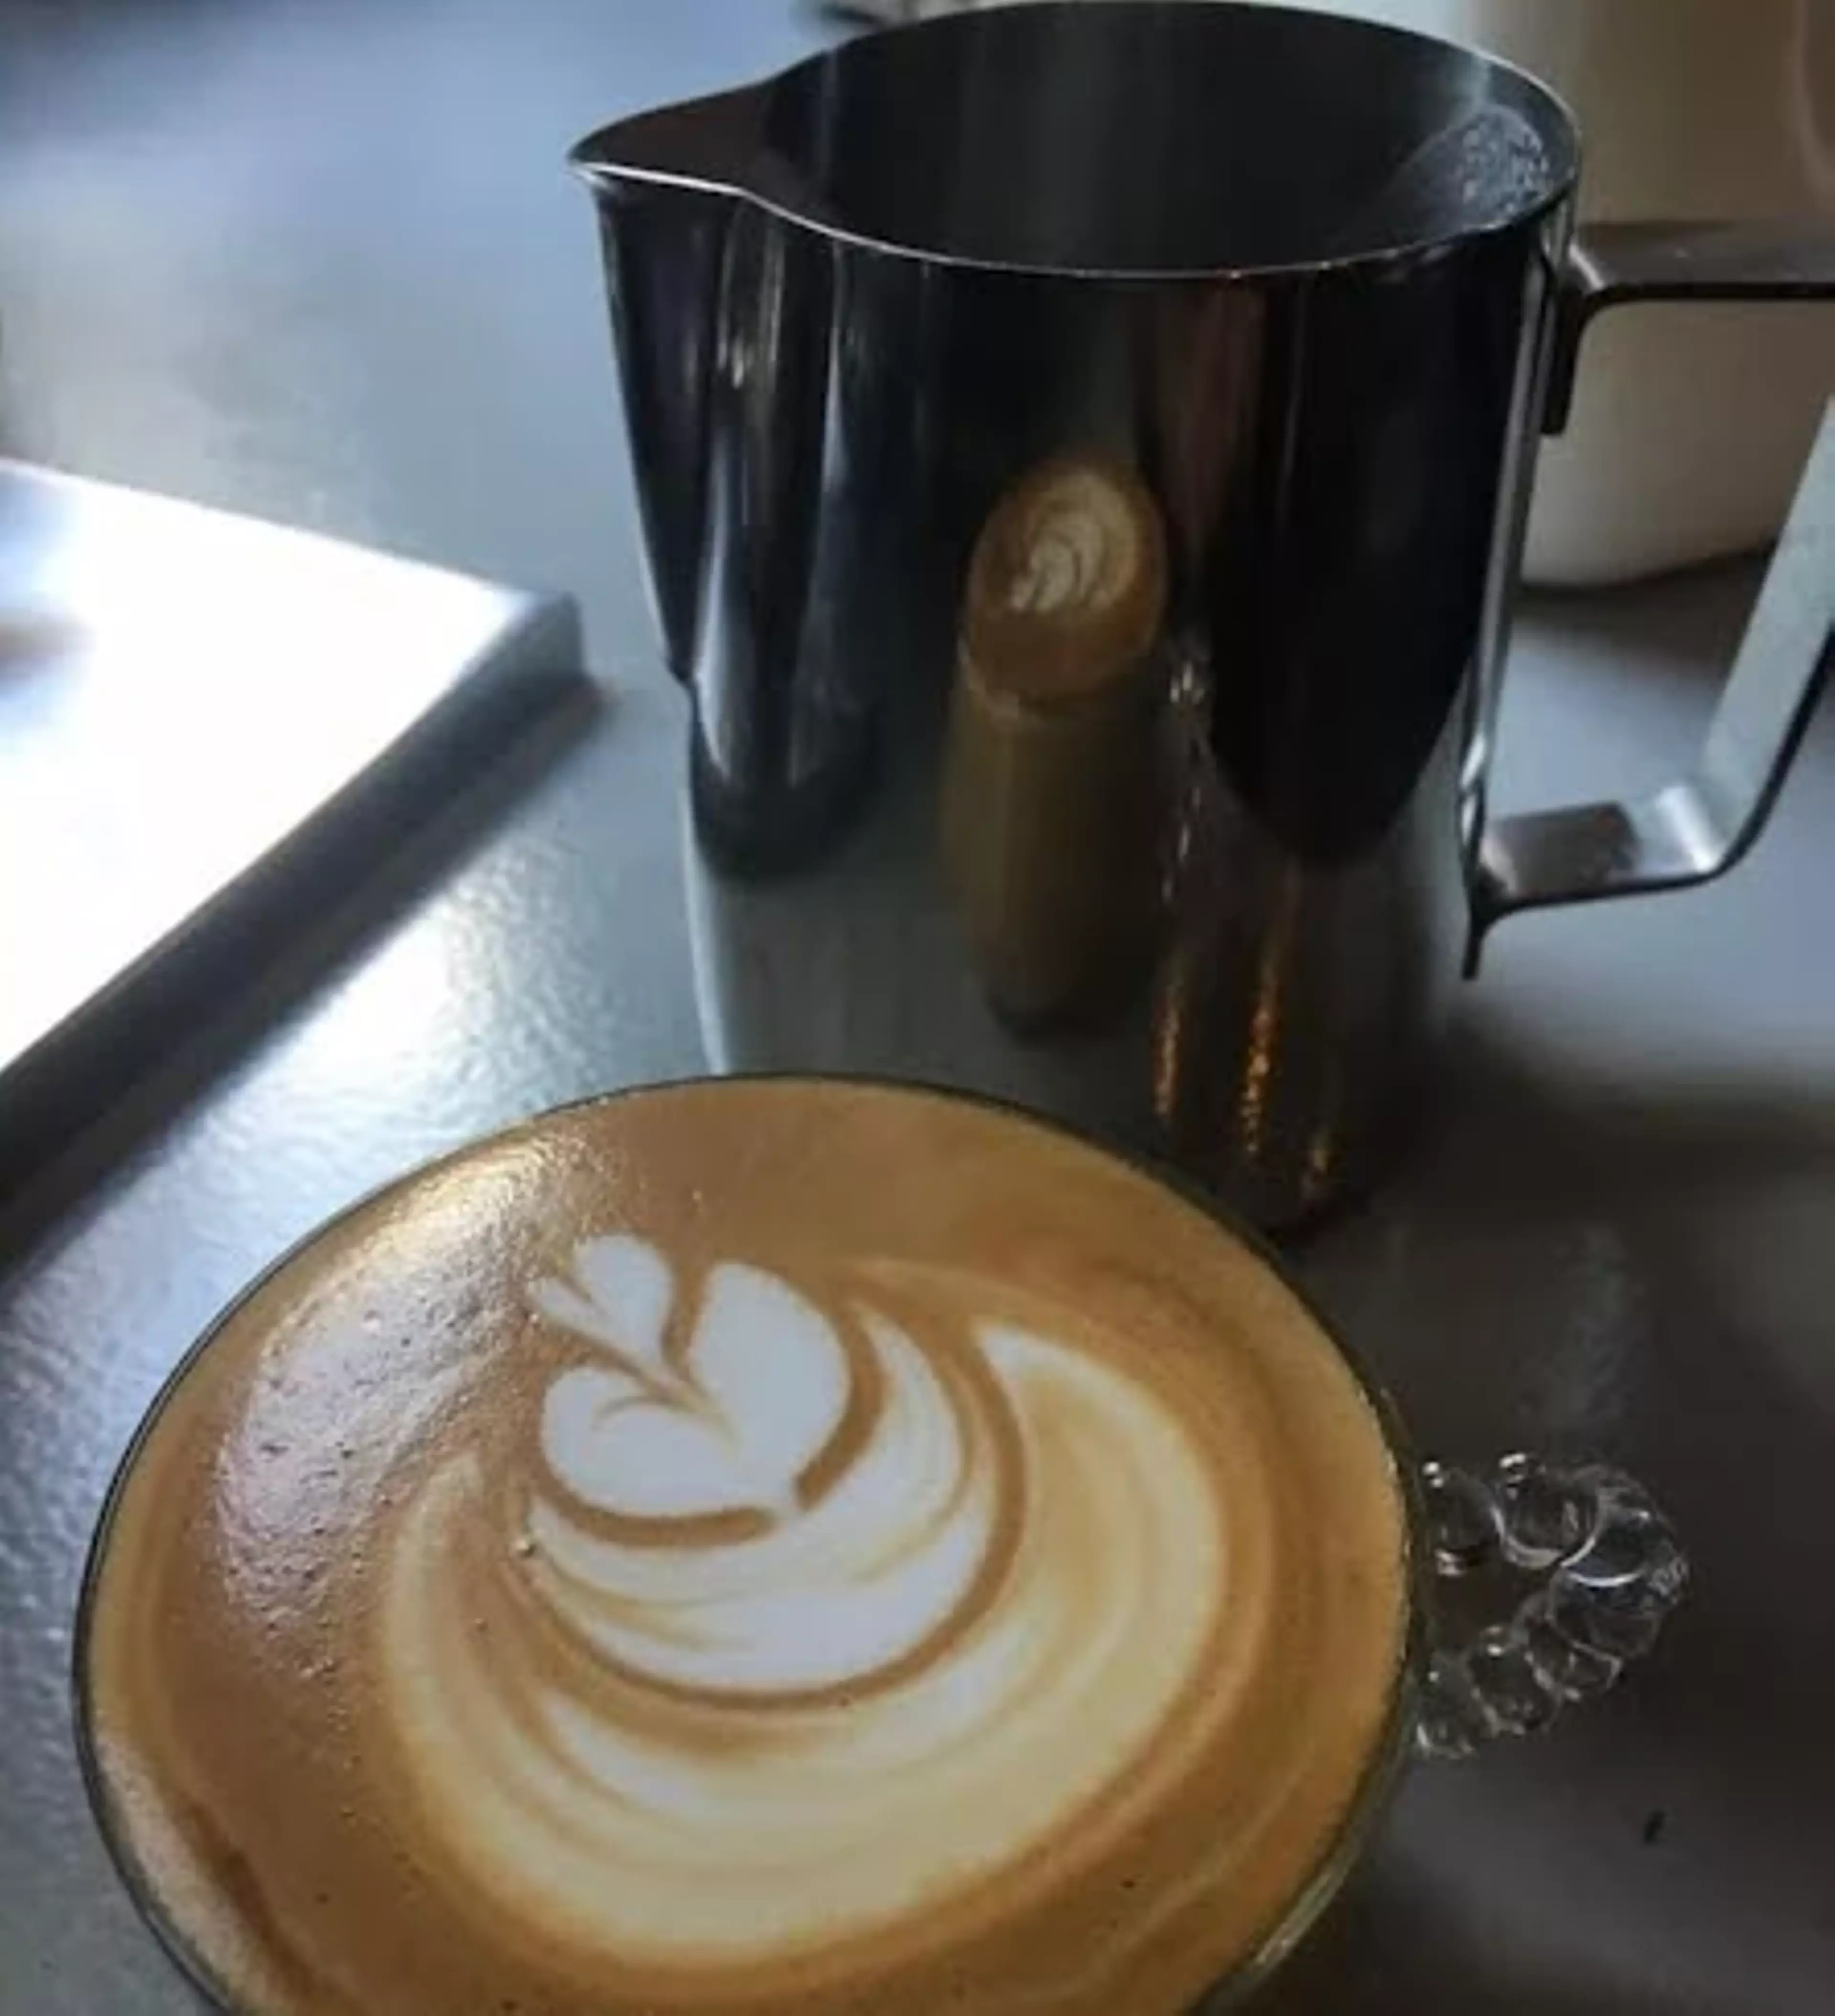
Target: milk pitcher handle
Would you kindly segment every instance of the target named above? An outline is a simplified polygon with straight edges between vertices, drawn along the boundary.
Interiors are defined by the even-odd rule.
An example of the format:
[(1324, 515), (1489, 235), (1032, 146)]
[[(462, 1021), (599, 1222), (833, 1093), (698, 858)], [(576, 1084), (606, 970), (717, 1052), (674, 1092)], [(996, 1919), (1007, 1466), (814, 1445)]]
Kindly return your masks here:
[[(1482, 837), (1474, 899), (1473, 954), (1490, 925), (1517, 910), (1689, 886), (1712, 880), (1736, 864), (1761, 833), (1835, 657), (1835, 404), (1830, 406), (1722, 698), (1693, 771), (1640, 801), (1578, 805), (1493, 819)], [(1835, 299), (1835, 228), (1819, 225), (1626, 225), (1587, 227), (1577, 233), (1561, 286), (1545, 405), (1544, 430), (1558, 434), (1567, 419), (1580, 344), (1592, 320), (1613, 307), (1650, 301)]]
[[(1463, 1758), (1491, 1739), (1542, 1729), (1566, 1706), (1607, 1690), (1630, 1663), (1648, 1652), (1686, 1589), (1689, 1570), (1671, 1525), (1639, 1484), (1621, 1471), (1598, 1463), (1559, 1466), (1530, 1455), (1511, 1454), (1486, 1474), (1432, 1460), (1420, 1472), (1437, 1594), (1415, 1731), (1417, 1750), (1430, 1757)], [(1531, 1582), (1509, 1618), (1463, 1632), (1448, 1621), (1458, 1585), (1485, 1575)]]

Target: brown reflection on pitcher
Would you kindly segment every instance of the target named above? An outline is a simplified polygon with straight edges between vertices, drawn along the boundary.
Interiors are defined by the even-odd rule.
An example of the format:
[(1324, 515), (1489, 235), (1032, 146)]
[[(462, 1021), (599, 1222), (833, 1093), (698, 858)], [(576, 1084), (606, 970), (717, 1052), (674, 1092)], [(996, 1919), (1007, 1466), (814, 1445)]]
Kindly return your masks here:
[(1437, 875), (1435, 864), (1454, 842), (1463, 725), (1450, 721), (1424, 774), (1422, 812), (1370, 858), (1323, 865), (1298, 859), (1234, 790), (1214, 754), (1217, 677), (1195, 653), (1173, 643), (1164, 766), (1168, 783), (1163, 943), (1150, 1002), (1150, 1075), (1155, 1134), (1164, 1152), (1199, 1168), (1261, 1223), (1290, 1229), (1362, 1183), (1392, 1118), (1394, 1087), (1421, 1097), (1420, 1057), (1398, 1033), (1441, 1026), (1447, 1007), (1432, 946), (1456, 927), (1462, 891)]
[(1167, 688), (1161, 638), (1168, 599), (1165, 538), (1158, 509), (1139, 477), (1118, 463), (1094, 455), (1053, 459), (1029, 473), (999, 502), (978, 537), (964, 598), (941, 798), (945, 877), (975, 965), (992, 1006), (1010, 1024), (1028, 1029), (1085, 1019), (1127, 997), (1142, 977), (1154, 947), (1159, 875), (1160, 726)]

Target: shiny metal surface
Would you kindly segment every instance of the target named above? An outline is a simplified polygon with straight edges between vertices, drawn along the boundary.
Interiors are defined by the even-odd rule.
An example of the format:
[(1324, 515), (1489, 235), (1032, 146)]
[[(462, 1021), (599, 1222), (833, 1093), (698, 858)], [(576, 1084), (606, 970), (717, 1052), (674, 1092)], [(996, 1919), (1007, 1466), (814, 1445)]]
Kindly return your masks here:
[[(560, 1098), (702, 1067), (678, 857), (683, 707), (651, 659), (610, 414), (588, 227), (549, 164), (595, 116), (693, 93), (803, 53), (808, 24), (754, 0), (536, 0), (517, 11), (459, 0), (380, 9), (325, 0), (247, 0), (234, 8), (41, 9), (17, 19), (0, 86), (31, 76), (0, 133), (0, 405), (16, 445), (85, 469), (579, 591), (614, 703), (429, 866), (349, 892), (358, 942), (262, 993), (182, 1097), (112, 1118), (84, 1189), (0, 1262), (0, 2007), (9, 2016), (180, 2016), (194, 2007), (114, 1884), (83, 1802), (68, 1726), (69, 1635), (83, 1552), (109, 1474), (156, 1387), (223, 1302), (312, 1224), (413, 1161)], [(1835, 1246), (1827, 1235), (1835, 1157), (1835, 943), (1826, 921), (1835, 829), (1835, 719), (1813, 722), (1769, 837), (1738, 877), (1671, 901), (1526, 916), (1493, 940), (1484, 985), (1466, 992), (1424, 1137), (1369, 1207), (1322, 1230), (1300, 1255), (1302, 1274), (1401, 1402), (1423, 1447), (1473, 1460), (1523, 1444), (1606, 1453), (1648, 1480), (1690, 1539), (1696, 1588), (1654, 1661), (1596, 1713), (1457, 1769), (1412, 1772), (1363, 1867), (1265, 2003), (1277, 2016), (1826, 2016), (1835, 1964), (1835, 1771), (1825, 1700), (1835, 1651), (1825, 1481), (1835, 1460)], [(1636, 798), (1686, 765), (1739, 639), (1754, 577), (1739, 568), (1603, 597), (1531, 598), (1518, 624), (1491, 795), (1501, 813), (1563, 800)], [(851, 1016), (891, 1037), (903, 1010), (888, 984), (838, 1002), (811, 935), (756, 945), (774, 1017)], [(480, 262), (515, 283), (479, 290)]]
[[(660, 110), (595, 132), (573, 157), (596, 195), (639, 499), (668, 659), (692, 692), (697, 937), (716, 1053), (734, 1065), (879, 1069), (885, 1060), (855, 1006), (888, 967), (898, 974), (907, 1064), (1040, 1104), (1176, 1158), (1264, 1224), (1293, 1224), (1368, 1186), (1418, 1107), (1458, 979), (1488, 923), (1512, 908), (1700, 878), (1655, 853), (1566, 884), (1538, 826), (1502, 834), (1477, 872), (1496, 693), (1548, 375), (1619, 283), (1567, 257), (1578, 138), (1560, 103), (1518, 72), (1423, 37), (1283, 8), (1081, 4), (976, 13), (857, 42), (755, 87)], [(1045, 715), (995, 751), (961, 758), (964, 579), (998, 513), (1067, 457), (1139, 472), (1169, 564), (1150, 794), (1088, 757), (1110, 727), (1047, 757)], [(1135, 876), (1137, 923), (1091, 931), (1101, 1004), (1053, 1003), (1078, 876), (1038, 859), (1145, 827), (1157, 870)], [(1783, 239), (1711, 262), (1646, 232), (1633, 293), (1827, 290), (1835, 250)], [(761, 1031), (748, 995), (762, 938), (819, 945), (829, 1005)], [(1770, 624), (1766, 679), (1808, 696), (1818, 654)], [(988, 839), (963, 900), (961, 834), (979, 823)], [(1753, 805), (1762, 814), (1790, 743), (1780, 735)], [(1114, 908), (1092, 861), (1081, 873), (1090, 907)], [(951, 826), (955, 873), (938, 862), (940, 818)]]
[(1545, 422), (1552, 432), (1563, 429), (1568, 420), (1581, 340), (1588, 326), (1607, 309), (1626, 305), (1688, 300), (1723, 302), (1828, 298), (1835, 273), (1835, 222), (1811, 217), (1760, 223), (1592, 223), (1579, 229), (1571, 247), (1560, 333), (1551, 369)]
[(326, 884), (365, 866), (545, 711), (590, 693), (573, 604), (198, 506), (0, 461), (0, 1201), (23, 1182), (33, 1155), (92, 1115), (231, 978), (205, 961), (242, 970), (312, 916)]
[(1742, 644), (1693, 769), (1633, 805), (1613, 802), (1522, 815), (1490, 823), (1483, 837), (1477, 903), (1481, 927), (1514, 911), (1543, 905), (1679, 887), (1708, 880), (1732, 867), (1758, 838), (1835, 661), (1835, 404), (1830, 405)]

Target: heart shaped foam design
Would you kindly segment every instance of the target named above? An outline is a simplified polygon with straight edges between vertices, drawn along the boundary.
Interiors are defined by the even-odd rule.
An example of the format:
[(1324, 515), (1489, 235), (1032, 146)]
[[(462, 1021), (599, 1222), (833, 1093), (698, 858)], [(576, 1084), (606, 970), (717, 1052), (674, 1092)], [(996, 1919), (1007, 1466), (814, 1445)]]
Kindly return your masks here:
[(724, 1262), (709, 1271), (690, 1337), (676, 1350), (670, 1334), (677, 1288), (669, 1263), (652, 1244), (626, 1235), (584, 1240), (574, 1254), (574, 1283), (549, 1277), (536, 1284), (533, 1300), (542, 1314), (597, 1345), (606, 1362), (574, 1366), (556, 1378), (544, 1399), (542, 1452), (554, 1477), (583, 1504), (617, 1516), (669, 1520), (753, 1509), (785, 1517), (797, 1509), (797, 1481), (836, 1433), (847, 1403), (848, 1373), (843, 1346), (822, 1313), (778, 1276), (739, 1262)]

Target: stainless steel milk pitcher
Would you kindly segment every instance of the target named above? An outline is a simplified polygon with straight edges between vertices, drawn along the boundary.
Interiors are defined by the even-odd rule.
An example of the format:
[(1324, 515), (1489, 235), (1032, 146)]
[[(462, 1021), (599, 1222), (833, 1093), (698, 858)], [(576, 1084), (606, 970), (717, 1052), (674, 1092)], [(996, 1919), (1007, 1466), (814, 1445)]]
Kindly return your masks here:
[(670, 664), (690, 689), (697, 953), (716, 1063), (900, 1071), (1006, 1092), (1174, 1156), (1266, 1222), (1291, 1222), (1368, 1179), (1413, 1099), (1453, 992), (1491, 924), (1513, 909), (1700, 881), (1728, 866), (1757, 830), (1827, 663), (1835, 583), (1835, 436), (1824, 441), (1698, 772), (1650, 801), (1488, 820), (1484, 785), (1536, 443), (1560, 423), (1577, 346), (1593, 315), (1631, 298), (1826, 295), (1835, 287), (1835, 242), (1825, 226), (1621, 225), (1575, 233), (1576, 130), (1550, 92), (1504, 64), (1408, 32), (1268, 6), (1082, 4), (977, 13), (855, 41), (756, 87), (626, 120), (582, 142), (574, 159), (596, 196), (648, 560)]

